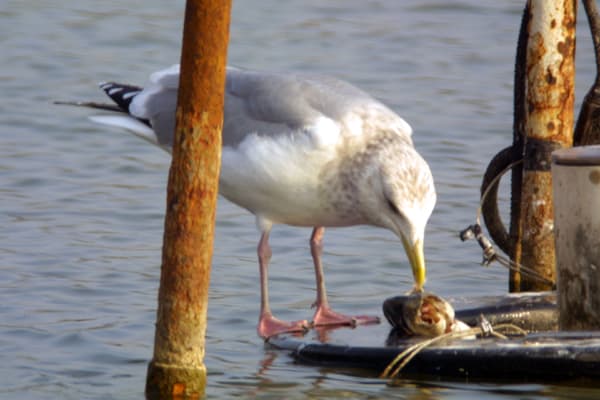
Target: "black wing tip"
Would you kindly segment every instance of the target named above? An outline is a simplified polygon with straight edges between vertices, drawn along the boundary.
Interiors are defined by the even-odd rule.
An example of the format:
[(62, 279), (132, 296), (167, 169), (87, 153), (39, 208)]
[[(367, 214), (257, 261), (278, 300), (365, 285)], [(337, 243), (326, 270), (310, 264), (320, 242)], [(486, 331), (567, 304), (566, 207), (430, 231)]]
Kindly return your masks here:
[(129, 112), (129, 107), (134, 97), (142, 91), (141, 87), (113, 82), (103, 82), (98, 85), (118, 106), (122, 111)]

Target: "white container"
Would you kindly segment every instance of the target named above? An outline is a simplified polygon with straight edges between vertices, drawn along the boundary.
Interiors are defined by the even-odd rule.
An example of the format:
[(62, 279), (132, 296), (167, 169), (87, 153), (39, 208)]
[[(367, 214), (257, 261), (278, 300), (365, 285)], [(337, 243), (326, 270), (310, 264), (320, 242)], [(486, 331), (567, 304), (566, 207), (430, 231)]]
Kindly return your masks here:
[(600, 146), (585, 146), (558, 150), (552, 153), (552, 170), (554, 205), (554, 224), (557, 270), (559, 317), (560, 330), (600, 330)]

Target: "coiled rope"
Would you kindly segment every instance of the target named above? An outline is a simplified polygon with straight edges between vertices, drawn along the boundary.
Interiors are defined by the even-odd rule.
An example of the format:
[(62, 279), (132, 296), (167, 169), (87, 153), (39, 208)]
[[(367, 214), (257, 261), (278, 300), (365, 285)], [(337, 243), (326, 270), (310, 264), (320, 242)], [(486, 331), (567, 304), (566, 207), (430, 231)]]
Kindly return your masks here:
[(395, 357), (385, 369), (379, 377), (386, 379), (393, 379), (397, 377), (405, 366), (420, 352), (424, 349), (436, 343), (446, 340), (466, 338), (475, 336), (488, 337), (492, 336), (501, 339), (508, 339), (507, 334), (524, 336), (528, 333), (514, 324), (500, 324), (493, 326), (481, 315), (479, 326), (464, 331), (456, 332), (451, 332), (432, 338), (424, 340), (409, 347)]

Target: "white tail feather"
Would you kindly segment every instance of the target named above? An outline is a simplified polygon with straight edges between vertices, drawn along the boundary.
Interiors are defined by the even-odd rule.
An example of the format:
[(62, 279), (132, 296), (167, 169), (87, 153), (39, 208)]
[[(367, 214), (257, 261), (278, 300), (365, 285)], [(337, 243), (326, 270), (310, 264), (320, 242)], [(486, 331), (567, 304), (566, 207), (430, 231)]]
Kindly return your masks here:
[(136, 119), (125, 115), (97, 115), (95, 116), (90, 116), (89, 119), (97, 123), (124, 129), (145, 140), (164, 149), (165, 151), (170, 152), (170, 149), (160, 145), (154, 132), (151, 127)]

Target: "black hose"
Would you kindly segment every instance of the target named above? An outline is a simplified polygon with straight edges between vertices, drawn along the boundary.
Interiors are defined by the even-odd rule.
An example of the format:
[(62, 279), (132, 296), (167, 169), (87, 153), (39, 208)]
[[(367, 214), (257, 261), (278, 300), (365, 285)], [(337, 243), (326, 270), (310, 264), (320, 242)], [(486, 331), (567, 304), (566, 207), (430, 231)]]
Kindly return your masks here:
[(481, 186), (481, 208), (483, 219), (490, 236), (498, 247), (506, 254), (511, 254), (512, 250), (513, 244), (500, 216), (497, 199), (498, 195), (499, 181), (498, 176), (506, 170), (515, 160), (513, 148), (511, 145), (497, 153), (490, 162), (484, 174)]

